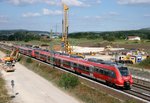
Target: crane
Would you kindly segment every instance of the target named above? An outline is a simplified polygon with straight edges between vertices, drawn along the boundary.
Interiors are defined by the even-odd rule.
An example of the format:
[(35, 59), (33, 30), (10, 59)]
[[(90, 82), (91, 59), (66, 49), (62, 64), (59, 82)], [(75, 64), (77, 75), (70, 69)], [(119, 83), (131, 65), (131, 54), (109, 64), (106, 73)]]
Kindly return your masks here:
[(69, 7), (65, 4), (63, 2), (63, 17), (64, 15), (62, 22), (62, 41), (61, 39), (62, 43), (63, 51), (68, 54), (72, 54), (72, 49), (69, 43), (68, 38), (68, 27), (69, 29), (68, 20), (68, 15)]
[(72, 49), (68, 39), (68, 31), (69, 27), (68, 22), (68, 17), (69, 7), (65, 4), (63, 4), (63, 13), (62, 28), (62, 41), (61, 39), (62, 43), (62, 51), (64, 51), (64, 53), (72, 55), (76, 55), (80, 56), (84, 58), (86, 56), (82, 55), (84, 54), (78, 53), (73, 52), (73, 49)]

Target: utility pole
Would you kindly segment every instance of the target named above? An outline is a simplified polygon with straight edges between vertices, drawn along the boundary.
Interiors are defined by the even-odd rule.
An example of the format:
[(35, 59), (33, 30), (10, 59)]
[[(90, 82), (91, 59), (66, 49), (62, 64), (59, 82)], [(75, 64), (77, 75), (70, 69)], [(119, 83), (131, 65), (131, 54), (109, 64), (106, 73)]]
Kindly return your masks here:
[(52, 41), (53, 32), (51, 28), (50, 33), (50, 40), (51, 38), (50, 47), (50, 51), (52, 54), (52, 56), (50, 58), (51, 63), (53, 68), (54, 68), (54, 62), (53, 58), (55, 55), (54, 56), (53, 43), (53, 39)]
[(56, 26), (56, 31), (55, 35), (57, 35), (57, 23)]

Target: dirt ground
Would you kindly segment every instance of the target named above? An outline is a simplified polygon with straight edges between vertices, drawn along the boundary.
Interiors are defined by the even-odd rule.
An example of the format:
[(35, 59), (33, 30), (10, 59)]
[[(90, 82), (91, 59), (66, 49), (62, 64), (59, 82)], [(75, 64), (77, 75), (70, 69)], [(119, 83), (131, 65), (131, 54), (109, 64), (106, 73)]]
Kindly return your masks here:
[[(15, 64), (16, 71), (14, 72), (9, 72), (1, 71), (3, 76), (6, 81), (6, 84), (10, 95), (13, 99), (13, 103), (79, 103), (79, 101), (67, 94), (60, 90), (51, 83), (33, 72), (29, 70), (25, 67), (22, 65), (18, 63)], [(0, 54), (0, 58), (4, 56), (4, 55), (1, 51)], [(14, 87), (13, 89), (12, 85), (11, 81), (14, 80)]]
[(107, 47), (105, 46), (110, 45), (114, 48), (119, 48), (132, 49), (143, 49), (149, 53), (150, 55), (150, 45), (148, 44), (120, 44), (106, 43), (95, 43), (97, 44), (93, 43), (87, 43), (89, 42), (80, 44), (80, 46), (87, 47), (85, 46), (90, 47)]

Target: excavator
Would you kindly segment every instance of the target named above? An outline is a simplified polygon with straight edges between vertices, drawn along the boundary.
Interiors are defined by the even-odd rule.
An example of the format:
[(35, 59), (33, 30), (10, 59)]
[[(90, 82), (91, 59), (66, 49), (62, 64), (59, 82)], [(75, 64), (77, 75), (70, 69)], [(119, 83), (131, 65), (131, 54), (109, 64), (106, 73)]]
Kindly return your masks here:
[(16, 61), (18, 57), (19, 51), (18, 49), (13, 48), (12, 52), (11, 52), (9, 56), (9, 54), (4, 57), (0, 60), (3, 60), (1, 61), (5, 63), (8, 62), (12, 62)]
[(15, 71), (14, 65), (15, 66), (14, 64), (18, 58), (19, 54), (19, 50), (14, 48), (10, 54), (11, 55), (4, 56), (6, 57), (1, 58), (1, 61), (3, 65), (2, 68), (7, 72), (11, 72)]

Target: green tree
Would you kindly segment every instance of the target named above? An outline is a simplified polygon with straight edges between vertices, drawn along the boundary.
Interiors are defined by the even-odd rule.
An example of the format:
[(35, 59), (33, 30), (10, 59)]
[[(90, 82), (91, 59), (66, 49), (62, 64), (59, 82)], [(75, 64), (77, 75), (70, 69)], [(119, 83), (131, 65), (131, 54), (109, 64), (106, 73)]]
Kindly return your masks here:
[(79, 82), (78, 77), (72, 75), (68, 73), (66, 74), (62, 74), (62, 75), (59, 81), (59, 85), (63, 87), (65, 87), (65, 89), (72, 88), (73, 88), (79, 84)]

